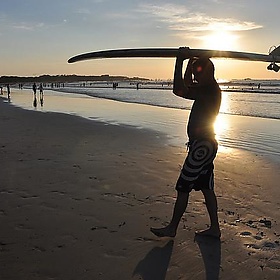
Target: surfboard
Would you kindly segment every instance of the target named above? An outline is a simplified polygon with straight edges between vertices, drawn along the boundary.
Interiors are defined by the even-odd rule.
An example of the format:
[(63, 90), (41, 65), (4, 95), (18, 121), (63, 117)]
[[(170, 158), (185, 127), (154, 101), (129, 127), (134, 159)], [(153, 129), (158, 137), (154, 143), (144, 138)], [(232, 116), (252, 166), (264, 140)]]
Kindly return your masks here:
[[(68, 63), (73, 63), (75, 62), (93, 59), (118, 58), (169, 58), (176, 57), (178, 53), (178, 48), (141, 48), (137, 49), (115, 49), (99, 51), (90, 52), (81, 54), (71, 57), (68, 61)], [(253, 53), (247, 52), (230, 51), (220, 50), (200, 49), (196, 49), (186, 48), (185, 58), (198, 57), (221, 58), (237, 59), (238, 60), (252, 61), (269, 62), (271, 63), (267, 69), (277, 71), (273, 68), (280, 68), (275, 64), (280, 62), (280, 46), (279, 46), (268, 54)], [(273, 67), (275, 65), (278, 67)]]

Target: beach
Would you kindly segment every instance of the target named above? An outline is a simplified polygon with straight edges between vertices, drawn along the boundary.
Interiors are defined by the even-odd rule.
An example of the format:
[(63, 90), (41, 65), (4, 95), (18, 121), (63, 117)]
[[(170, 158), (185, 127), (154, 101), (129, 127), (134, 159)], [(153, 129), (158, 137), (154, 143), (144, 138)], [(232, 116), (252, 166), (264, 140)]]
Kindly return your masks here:
[(218, 214), (222, 232), (221, 240), (205, 238), (195, 238), (194, 231), (206, 228), (209, 223), (201, 193), (195, 191), (191, 194), (189, 206), (174, 239), (158, 239), (150, 233), (149, 228), (163, 226), (169, 221), (176, 195), (174, 186), (186, 154), (184, 145), (174, 145), (166, 134), (146, 128), (136, 128), (130, 125), (116, 124), (64, 114), (26, 110), (12, 106), (5, 99), (0, 98), (0, 129), (1, 133), (0, 152), (0, 256), (1, 260), (0, 279), (142, 279), (278, 279), (280, 274), (280, 241), (279, 164), (251, 151), (226, 147), (220, 149), (215, 162), (215, 185), (219, 208)]

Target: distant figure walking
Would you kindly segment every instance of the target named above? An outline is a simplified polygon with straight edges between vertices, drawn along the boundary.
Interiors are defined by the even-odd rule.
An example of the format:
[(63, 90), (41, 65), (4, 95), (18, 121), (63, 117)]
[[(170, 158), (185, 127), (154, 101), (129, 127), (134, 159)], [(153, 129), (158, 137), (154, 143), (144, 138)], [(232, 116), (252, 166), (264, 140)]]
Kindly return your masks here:
[(10, 99), (10, 92), (11, 94), (10, 90), (10, 86), (11, 85), (7, 84), (7, 96), (9, 101)]
[(43, 86), (41, 82), (39, 88), (40, 95), (39, 99), (40, 97), (40, 103), (42, 107), (43, 105), (43, 99), (44, 101), (43, 94)]
[(1, 95), (3, 95), (3, 88), (1, 84), (0, 89), (1, 91)]
[(36, 109), (37, 105), (37, 98), (36, 94), (37, 88), (36, 83), (34, 83), (32, 89), (33, 89), (34, 97), (33, 101), (33, 105)]
[(36, 92), (37, 88), (36, 83), (34, 83), (32, 88), (33, 90), (34, 95), (36, 95)]

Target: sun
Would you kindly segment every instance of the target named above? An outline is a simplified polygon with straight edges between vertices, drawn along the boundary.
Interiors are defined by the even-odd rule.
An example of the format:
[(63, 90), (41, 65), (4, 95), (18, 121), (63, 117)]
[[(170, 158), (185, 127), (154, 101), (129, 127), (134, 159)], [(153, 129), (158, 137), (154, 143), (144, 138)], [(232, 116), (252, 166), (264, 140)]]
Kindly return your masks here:
[(219, 50), (233, 50), (237, 48), (237, 41), (238, 37), (234, 34), (227, 30), (216, 30), (218, 31), (213, 31), (211, 34), (207, 35), (202, 38), (205, 48)]

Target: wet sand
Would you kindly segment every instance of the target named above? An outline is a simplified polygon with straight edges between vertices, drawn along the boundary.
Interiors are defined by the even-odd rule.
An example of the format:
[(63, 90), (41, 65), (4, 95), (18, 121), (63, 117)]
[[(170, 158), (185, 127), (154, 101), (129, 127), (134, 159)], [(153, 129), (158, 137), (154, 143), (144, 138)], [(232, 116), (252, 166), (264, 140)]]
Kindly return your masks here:
[(169, 220), (175, 197), (174, 185), (185, 156), (185, 147), (169, 146), (164, 134), (149, 130), (120, 125), (112, 125), (64, 114), (29, 111), (14, 107), (0, 99), (0, 227), (0, 279), (7, 279), (194, 279), (268, 279), (278, 279), (280, 272), (280, 238), (279, 167), (259, 156), (242, 150), (226, 148), (221, 149), (215, 162), (215, 180), (219, 206), (219, 217), (222, 233), (221, 241), (204, 238), (194, 238), (194, 231), (205, 228), (209, 222), (202, 196), (198, 191), (191, 194), (189, 207), (180, 225), (176, 238), (161, 240), (150, 234), (149, 227), (163, 225)]

